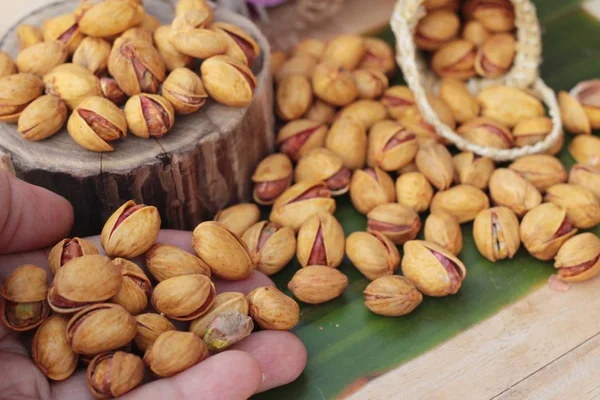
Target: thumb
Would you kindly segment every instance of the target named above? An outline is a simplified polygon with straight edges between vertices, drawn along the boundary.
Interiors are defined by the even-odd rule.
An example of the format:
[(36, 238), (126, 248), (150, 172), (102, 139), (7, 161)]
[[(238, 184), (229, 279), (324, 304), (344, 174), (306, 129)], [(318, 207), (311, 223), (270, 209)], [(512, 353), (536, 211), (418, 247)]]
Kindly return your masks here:
[(45, 189), (28, 184), (18, 179), (7, 172), (0, 170), (0, 254), (12, 253), (33, 250), (52, 245), (67, 236), (72, 226), (74, 217), (72, 207), (67, 200)]

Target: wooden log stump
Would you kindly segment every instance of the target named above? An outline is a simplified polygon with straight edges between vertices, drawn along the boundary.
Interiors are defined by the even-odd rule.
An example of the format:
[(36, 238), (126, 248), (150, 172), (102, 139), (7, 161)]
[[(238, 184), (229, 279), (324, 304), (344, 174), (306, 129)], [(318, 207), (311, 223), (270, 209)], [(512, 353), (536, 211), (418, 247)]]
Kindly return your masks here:
[[(164, 138), (146, 140), (130, 135), (115, 143), (115, 151), (111, 153), (92, 153), (78, 146), (70, 137), (65, 129), (49, 139), (39, 142), (29, 142), (22, 139), (14, 124), (0, 124), (0, 168), (13, 170), (19, 178), (36, 185), (42, 186), (67, 198), (74, 207), (76, 224), (73, 231), (73, 235), (89, 235), (99, 233), (105, 221), (116, 208), (129, 199), (155, 206), (160, 210), (164, 228), (191, 230), (200, 222), (211, 217), (225, 206), (251, 198), (251, 176), (255, 167), (262, 158), (272, 151), (273, 143), (272, 82), (269, 64), (270, 46), (257, 27), (245, 18), (225, 10), (216, 10), (215, 19), (236, 24), (253, 36), (260, 45), (261, 53), (252, 68), (258, 80), (253, 102), (247, 108), (229, 108), (211, 100), (199, 112), (186, 116), (177, 116), (173, 129)], [(45, 18), (73, 11), (79, 5), (79, 0), (68, 0), (55, 3), (32, 13), (19, 22), (39, 26)], [(145, 0), (146, 10), (167, 25), (171, 22), (174, 12), (172, 4), (164, 0)], [(14, 26), (0, 42), (0, 49), (14, 56), (19, 53)]]

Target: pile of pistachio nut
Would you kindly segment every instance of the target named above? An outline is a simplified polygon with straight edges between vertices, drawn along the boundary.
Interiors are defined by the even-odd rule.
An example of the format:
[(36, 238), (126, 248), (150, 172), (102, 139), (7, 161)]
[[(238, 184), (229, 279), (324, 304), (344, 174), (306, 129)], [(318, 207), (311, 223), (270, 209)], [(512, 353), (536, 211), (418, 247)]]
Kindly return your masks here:
[[(299, 320), (299, 304), (273, 286), (259, 287), (246, 295), (238, 292), (224, 292), (217, 295), (212, 277), (233, 281), (246, 279), (254, 268), (256, 254), (250, 251), (238, 236), (221, 223), (210, 221), (202, 223), (193, 231), (193, 245), (196, 255), (171, 245), (155, 243), (161, 223), (158, 210), (154, 207), (128, 201), (109, 218), (101, 233), (101, 245), (107, 256), (101, 255), (93, 242), (80, 238), (64, 239), (52, 248), (48, 261), (52, 278), (49, 285), (46, 269), (33, 265), (23, 265), (14, 270), (1, 288), (0, 321), (10, 329), (19, 332), (37, 329), (33, 338), (31, 352), (34, 363), (44, 375), (57, 382), (71, 376), (79, 365), (87, 367), (87, 386), (96, 398), (110, 398), (120, 396), (140, 384), (147, 368), (153, 377), (170, 377), (202, 361), (210, 354), (222, 351), (246, 337), (254, 330), (254, 322), (263, 329), (290, 330)], [(132, 260), (143, 255), (151, 278)], [(229, 221), (238, 224), (245, 221)]]
[[(38, 141), (53, 136), (66, 124), (71, 137), (85, 149), (97, 152), (114, 151), (113, 142), (130, 133), (141, 138), (160, 138), (169, 132), (175, 122), (175, 114), (190, 114), (200, 109), (209, 97), (222, 104), (233, 107), (246, 107), (252, 100), (257, 81), (250, 68), (260, 52), (259, 46), (251, 36), (235, 25), (213, 21), (213, 9), (202, 0), (180, 0), (176, 8), (176, 16), (171, 25), (161, 26), (155, 17), (145, 12), (140, 0), (85, 0), (74, 12), (47, 19), (40, 28), (23, 24), (16, 30), (21, 50), (14, 62), (5, 52), (0, 52), (0, 121), (18, 123), (18, 130), (24, 139)], [(192, 70), (197, 60), (201, 60), (199, 75)]]
[[(423, 4), (428, 13), (417, 23), (414, 38), (417, 48), (431, 54), (430, 65), (433, 71), (441, 77), (451, 77), (464, 80), (476, 76), (487, 78), (499, 78), (511, 68), (515, 55), (516, 47), (514, 6), (510, 0), (425, 0)], [(459, 11), (462, 7), (462, 20)]]

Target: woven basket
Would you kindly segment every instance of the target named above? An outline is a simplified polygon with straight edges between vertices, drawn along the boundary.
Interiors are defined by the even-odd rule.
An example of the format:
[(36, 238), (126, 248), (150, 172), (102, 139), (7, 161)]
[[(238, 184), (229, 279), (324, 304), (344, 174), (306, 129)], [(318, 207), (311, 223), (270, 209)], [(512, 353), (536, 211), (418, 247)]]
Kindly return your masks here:
[(538, 68), (541, 61), (541, 33), (535, 7), (530, 0), (509, 0), (514, 4), (517, 42), (516, 53), (512, 68), (502, 78), (494, 79), (472, 78), (467, 82), (469, 90), (474, 94), (486, 87), (502, 85), (531, 89), (546, 104), (553, 123), (553, 130), (540, 142), (519, 148), (501, 149), (481, 146), (468, 141), (441, 122), (426, 98), (426, 92), (436, 92), (439, 81), (437, 75), (429, 69), (421, 53), (417, 50), (413, 37), (418, 21), (427, 14), (422, 4), (425, 0), (398, 0), (390, 23), (396, 38), (397, 53), (396, 59), (410, 88), (413, 92), (418, 106), (425, 120), (434, 127), (439, 135), (456, 145), (459, 149), (490, 158), (496, 161), (505, 161), (532, 154), (544, 152), (558, 141), (562, 132), (562, 126), (559, 109), (555, 94), (540, 78)]

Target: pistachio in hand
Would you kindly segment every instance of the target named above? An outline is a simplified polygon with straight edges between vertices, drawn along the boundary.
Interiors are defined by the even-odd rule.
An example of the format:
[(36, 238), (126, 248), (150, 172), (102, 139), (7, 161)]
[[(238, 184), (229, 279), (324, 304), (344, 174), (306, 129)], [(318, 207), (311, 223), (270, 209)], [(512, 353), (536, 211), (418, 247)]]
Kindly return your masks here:
[(346, 254), (355, 267), (369, 280), (374, 280), (386, 275), (391, 275), (395, 272), (399, 265), (401, 257), (395, 244), (383, 234), (378, 231), (370, 232), (353, 232), (346, 240)]
[(415, 35), (415, 43), (419, 49), (430, 51), (436, 50), (457, 36), (460, 26), (460, 21), (458, 15), (451, 10), (445, 9), (440, 9), (428, 13), (417, 24)]
[(107, 70), (109, 57), (111, 52), (111, 46), (109, 42), (100, 38), (86, 37), (77, 48), (73, 56), (73, 63), (84, 67), (88, 69), (93, 73), (97, 75), (102, 75)]
[(265, 205), (270, 205), (291, 185), (293, 178), (293, 167), (291, 162), (287, 155), (279, 153), (275, 153), (268, 156), (260, 162), (252, 176), (252, 180), (254, 183), (253, 198), (258, 204)]
[(44, 321), (34, 335), (31, 347), (33, 362), (44, 375), (54, 381), (61, 381), (66, 379), (71, 376), (76, 369), (79, 357), (77, 353), (73, 352), (67, 340), (66, 329), (69, 319), (65, 316), (54, 314)]
[(360, 63), (366, 51), (364, 40), (361, 36), (353, 35), (339, 35), (328, 42), (323, 55), (323, 60), (338, 65), (343, 69), (349, 71), (354, 70)]
[(178, 247), (160, 243), (156, 243), (147, 251), (145, 256), (147, 269), (158, 282), (177, 276), (195, 274), (201, 274), (210, 277), (211, 273), (209, 268), (202, 260), (188, 252)]
[(44, 75), (58, 65), (62, 64), (66, 61), (68, 54), (66, 47), (61, 41), (50, 41), (46, 42), (42, 42), (31, 46), (20, 52), (16, 59), (16, 64), (20, 73), (30, 73), (40, 76)]
[(254, 320), (262, 329), (275, 330), (290, 330), (298, 323), (299, 317), (299, 305), (292, 299), (273, 286), (267, 286), (261, 287), (255, 289), (247, 295), (250, 315)]
[(340, 296), (348, 285), (348, 278), (342, 273), (339, 270), (320, 265), (313, 265), (299, 269), (292, 278), (288, 285), (289, 290), (302, 302), (310, 304), (319, 304), (324, 303)]
[(224, 225), (229, 230), (238, 236), (241, 237), (246, 230), (260, 220), (260, 210), (257, 205), (250, 203), (240, 203), (224, 209), (220, 211), (215, 215), (214, 220)]
[(328, 62), (323, 62), (315, 67), (312, 77), (312, 86), (315, 95), (322, 100), (334, 106), (344, 106), (349, 104), (357, 98), (358, 94), (358, 89), (351, 73), (345, 70), (339, 65), (330, 61)]
[(76, 11), (76, 15), (80, 31), (84, 34), (88, 36), (109, 38), (120, 34), (126, 30), (143, 22), (144, 9), (140, 4), (135, 1), (116, 1), (112, 0), (97, 3), (85, 3)]
[(41, 79), (34, 74), (20, 73), (0, 78), (0, 122), (7, 122), (16, 123), (23, 110), (34, 100), (40, 96), (44, 89), (44, 85)]
[(198, 110), (206, 103), (208, 96), (200, 77), (190, 70), (182, 67), (174, 69), (167, 77), (162, 86), (162, 94), (172, 105), (176, 114), (189, 114)]
[(312, 88), (309, 80), (305, 77), (301, 75), (291, 75), (282, 79), (278, 84), (276, 96), (276, 105), (277, 115), (282, 119), (287, 121), (297, 119), (301, 117), (307, 112), (313, 101), (313, 97)]
[(249, 66), (252, 66), (254, 59), (260, 55), (260, 48), (256, 41), (242, 29), (235, 25), (222, 22), (217, 22), (211, 25), (211, 29), (222, 32), (228, 43), (225, 54), (242, 62)]
[(600, 223), (600, 200), (588, 189), (582, 186), (564, 183), (559, 183), (548, 188), (544, 200), (563, 207), (567, 210), (567, 216), (569, 220), (576, 228), (587, 229), (594, 227)]
[(484, 42), (478, 51), (475, 61), (475, 69), (478, 74), (486, 78), (499, 78), (507, 72), (511, 66), (516, 53), (516, 39), (512, 34), (504, 33), (500, 33), (491, 36)]
[(470, 152), (463, 152), (453, 156), (453, 161), (456, 173), (455, 180), (458, 184), (469, 184), (483, 190), (487, 189), (490, 178), (495, 168), (494, 161), (486, 157), (482, 157)]
[(426, 211), (429, 207), (433, 196), (433, 188), (425, 176), (419, 172), (408, 172), (400, 175), (396, 181), (396, 195), (398, 203), (413, 210), (418, 213)]
[(356, 170), (353, 174), (350, 185), (350, 197), (355, 209), (365, 215), (374, 208), (379, 205), (394, 202), (396, 199), (396, 195), (393, 180), (386, 172), (377, 167), (375, 168), (368, 168)]
[(120, 272), (122, 276), (122, 283), (120, 288), (116, 295), (111, 298), (111, 301), (122, 306), (132, 315), (136, 315), (140, 313), (147, 307), (152, 287), (150, 281), (142, 269), (132, 262), (121, 258), (116, 258), (111, 262)]
[(63, 14), (45, 21), (42, 26), (42, 30), (44, 41), (60, 41), (65, 45), (69, 54), (73, 54), (82, 42), (84, 36), (79, 27), (76, 15), (72, 13)]
[(474, 66), (475, 65), (476, 51), (473, 44), (465, 40), (457, 39), (447, 43), (437, 50), (432, 57), (431, 64), (432, 70), (441, 77), (449, 77), (464, 80), (474, 76), (476, 73)]
[(187, 321), (195, 319), (207, 312), (212, 305), (216, 296), (215, 286), (207, 276), (200, 274), (192, 274), (173, 277), (162, 281), (157, 285), (152, 293), (152, 306), (160, 313), (168, 317), (176, 320)]
[(424, 233), (425, 240), (436, 244), (454, 255), (458, 255), (462, 249), (463, 245), (463, 238), (460, 226), (456, 218), (444, 212), (432, 212), (427, 218), (425, 222)]
[(43, 140), (57, 133), (65, 124), (67, 117), (67, 108), (64, 102), (56, 96), (49, 95), (45, 95), (36, 99), (25, 108), (21, 114), (18, 121), (18, 130), (24, 139), (35, 141)]
[(291, 260), (296, 252), (296, 241), (295, 232), (289, 227), (282, 227), (277, 224), (266, 221), (260, 221), (245, 231), (242, 238), (246, 244), (250, 252), (251, 257), (256, 265), (256, 269), (268, 276), (276, 273), (283, 269)]
[(115, 352), (101, 353), (94, 357), (88, 365), (86, 375), (88, 388), (95, 398), (111, 398), (120, 396), (128, 392), (137, 386), (142, 382), (144, 375), (144, 365), (142, 359), (136, 355), (120, 351)]
[(554, 266), (557, 268), (558, 276), (561, 280), (572, 282), (579, 282), (591, 279), (600, 272), (600, 239), (593, 233), (588, 232), (574, 236), (567, 240), (557, 253)]
[(327, 128), (325, 125), (304, 119), (300, 119), (289, 122), (281, 128), (277, 135), (276, 142), (282, 152), (294, 161), (297, 161), (311, 150), (315, 148), (323, 147), (327, 133)]
[(161, 334), (167, 331), (175, 331), (176, 329), (174, 325), (165, 317), (159, 314), (150, 313), (136, 315), (135, 318), (137, 325), (137, 333), (134, 339), (136, 345), (143, 353), (152, 346), (152, 345)]
[(146, 139), (151, 137), (160, 138), (167, 134), (174, 124), (174, 108), (170, 102), (162, 96), (158, 95), (142, 93), (134, 96), (129, 99), (125, 105), (124, 111), (128, 126), (131, 132), (136, 136), (141, 137)]
[(156, 47), (164, 62), (167, 71), (172, 71), (176, 69), (190, 66), (193, 61), (193, 57), (180, 53), (171, 43), (170, 39), (172, 34), (172, 30), (170, 25), (165, 25), (157, 28), (154, 32), (153, 37)]
[(339, 266), (343, 260), (344, 254), (345, 239), (343, 229), (341, 225), (334, 216), (326, 212), (318, 212), (310, 217), (303, 223), (298, 232), (297, 245), (296, 253), (299, 263), (304, 267), (315, 265), (325, 266), (335, 268)]
[(146, 352), (143, 358), (144, 362), (153, 373), (160, 377), (169, 377), (174, 375), (189, 368), (203, 360), (208, 356), (208, 351), (203, 341), (198, 336), (191, 332), (182, 332), (169, 330), (161, 334), (150, 348)]
[(234, 311), (246, 316), (249, 314), (249, 306), (245, 294), (238, 292), (224, 292), (217, 295), (213, 304), (209, 311), (200, 317), (192, 321), (189, 330), (194, 333), (199, 337), (202, 338), (206, 335), (208, 327), (216, 317), (225, 312)]
[(369, 284), (364, 290), (365, 306), (374, 313), (380, 315), (394, 317), (405, 315), (413, 311), (422, 301), (423, 296), (411, 281), (403, 276), (390, 275), (378, 278)]
[(226, 311), (216, 316), (208, 326), (203, 340), (209, 351), (216, 353), (224, 350), (245, 338), (251, 334), (254, 328), (254, 324), (251, 317), (234, 310), (232, 311)]
[(93, 255), (98, 254), (98, 250), (93, 243), (85, 239), (74, 237), (71, 239), (64, 239), (55, 245), (51, 250), (48, 256), (48, 264), (51, 272), (55, 275), (61, 267), (71, 260), (86, 255)]
[(520, 246), (519, 222), (517, 217), (513, 211), (506, 207), (494, 207), (480, 212), (475, 219), (473, 227), (473, 235), (477, 247), (479, 251), (484, 257), (493, 262), (508, 258), (512, 259)]
[(251, 103), (257, 83), (254, 75), (247, 65), (233, 58), (223, 55), (219, 55), (210, 58), (204, 61), (201, 66), (201, 73), (203, 82), (208, 93), (214, 100), (222, 104), (232, 107), (246, 107)]
[(434, 195), (431, 205), (431, 213), (444, 212), (450, 214), (461, 224), (473, 220), (480, 211), (489, 208), (489, 200), (486, 194), (481, 190), (471, 185), (461, 184), (439, 192)]
[(20, 51), (32, 45), (42, 42), (44, 39), (41, 31), (38, 27), (31, 25), (26, 24), (22, 24), (17, 26), (16, 33), (17, 39), (19, 43)]
[(349, 190), (349, 186), (351, 177), (351, 170), (343, 165), (343, 160), (337, 154), (326, 148), (314, 148), (299, 160), (295, 170), (295, 180), (299, 182), (304, 180), (315, 181), (321, 180), (325, 182), (332, 193), (332, 195), (337, 196), (345, 193)]
[[(228, 47), (228, 36), (221, 31), (210, 29), (212, 21), (212, 11), (204, 10), (191, 10), (175, 18), (171, 25), (171, 44), (181, 53), (195, 58), (206, 59), (226, 52)], [(247, 62), (243, 62), (235, 60), (247, 66)]]
[(396, 170), (412, 162), (418, 151), (418, 144), (416, 139), (416, 135), (399, 123), (389, 120), (384, 120), (376, 124), (370, 129), (368, 137), (367, 164), (371, 167), (377, 166), (387, 171)]
[(364, 125), (352, 118), (338, 118), (332, 125), (329, 131), (326, 135), (325, 142), (325, 147), (339, 156), (342, 160), (344, 166), (352, 170), (364, 168), (366, 160), (367, 134)]
[(102, 92), (99, 79), (89, 70), (79, 65), (69, 63), (59, 65), (54, 68), (42, 78), (46, 88), (46, 94), (52, 94), (61, 98), (72, 111), (74, 109), (88, 97), (102, 96)]

